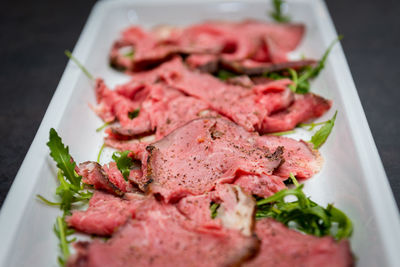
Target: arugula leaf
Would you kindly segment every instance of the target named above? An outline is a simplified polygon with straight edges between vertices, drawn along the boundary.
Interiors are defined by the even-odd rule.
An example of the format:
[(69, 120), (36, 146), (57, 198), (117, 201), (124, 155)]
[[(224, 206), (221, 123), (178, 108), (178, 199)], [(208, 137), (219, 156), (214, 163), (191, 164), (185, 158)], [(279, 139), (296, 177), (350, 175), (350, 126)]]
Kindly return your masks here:
[(113, 153), (112, 158), (116, 163), (118, 168), (122, 174), (125, 180), (128, 181), (128, 179), (130, 172), (134, 165), (134, 162), (132, 158), (128, 156), (128, 155), (132, 152), (128, 150), (121, 152), (118, 151)]
[[(348, 217), (341, 211), (330, 204), (325, 209), (312, 201), (306, 196), (302, 190), (304, 185), (299, 185), (292, 173), (291, 172), (290, 177), (296, 187), (295, 189), (283, 189), (272, 196), (264, 199), (259, 199), (257, 202), (256, 218), (259, 219), (268, 217), (276, 220), (290, 227), (305, 233), (320, 236), (330, 235), (338, 240), (350, 237), (352, 233), (352, 223)], [(294, 196), (298, 199), (296, 201), (288, 202), (284, 199), (290, 195)]]
[(75, 58), (69, 50), (65, 50), (64, 52), (66, 56), (74, 62), (82, 71), (90, 80), (94, 80), (94, 76), (79, 62), (77, 58)]
[(53, 229), (55, 233), (59, 240), (59, 247), (61, 251), (62, 255), (58, 257), (58, 261), (61, 266), (65, 266), (67, 260), (70, 254), (69, 245), (71, 243), (75, 241), (75, 238), (71, 239), (68, 239), (68, 236), (74, 233), (74, 230), (68, 227), (64, 216), (62, 217), (58, 216), (56, 219), (56, 222)]
[(216, 75), (218, 78), (224, 81), (230, 78), (236, 77), (237, 76), (236, 74), (226, 70), (222, 69), (221, 70), (220, 69)]
[(65, 214), (69, 214), (71, 209), (71, 205), (77, 202), (86, 202), (91, 198), (92, 194), (90, 191), (84, 189), (84, 185), (81, 180), (83, 178), (75, 172), (76, 163), (72, 159), (70, 155), (68, 146), (64, 146), (61, 139), (58, 135), (54, 128), (50, 129), (49, 140), (47, 144), (50, 150), (50, 155), (56, 163), (59, 169), (57, 177), (60, 183), (56, 190), (56, 194), (60, 199), (60, 203), (55, 203), (47, 200), (43, 197), (39, 195), (37, 197), (49, 205), (59, 205), (61, 210), (63, 210)]
[(313, 144), (314, 145), (314, 149), (317, 149), (322, 146), (330, 134), (334, 126), (337, 114), (337, 110), (334, 115), (330, 120), (326, 121), (322, 127), (314, 134), (309, 142)]
[(128, 117), (131, 119), (133, 119), (139, 116), (140, 110), (140, 108), (138, 108), (132, 111), (128, 112)]
[(293, 79), (293, 76), (294, 78), (296, 72), (294, 70), (290, 71), (289, 69), (290, 74), (291, 72), (292, 78), (294, 84), (290, 86), (293, 92), (297, 93), (302, 94), (306, 93), (310, 91), (310, 85), (309, 80), (314, 78), (318, 76), (321, 71), (325, 66), (326, 61), (330, 52), (335, 44), (343, 38), (342, 34), (330, 44), (320, 60), (319, 60), (318, 64), (314, 67), (306, 67), (302, 70), (296, 75), (296, 79)]
[(270, 12), (270, 16), (277, 22), (282, 23), (291, 21), (289, 20), (291, 19), (287, 16), (284, 16), (282, 13), (282, 6), (284, 3), (284, 1), (282, 0), (273, 0), (273, 3), (274, 11)]
[(213, 219), (215, 219), (218, 213), (217, 211), (220, 206), (220, 204), (212, 202), (211, 203), (210, 207), (211, 217)]

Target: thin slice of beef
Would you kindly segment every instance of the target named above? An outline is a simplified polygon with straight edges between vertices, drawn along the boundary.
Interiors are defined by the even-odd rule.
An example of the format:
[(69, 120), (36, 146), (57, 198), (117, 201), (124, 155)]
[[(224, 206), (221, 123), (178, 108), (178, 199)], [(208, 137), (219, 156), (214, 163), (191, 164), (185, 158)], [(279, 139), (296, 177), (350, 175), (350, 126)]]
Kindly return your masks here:
[(317, 150), (313, 149), (312, 145), (302, 140), (298, 141), (294, 139), (280, 136), (266, 135), (259, 137), (257, 140), (258, 144), (273, 150), (279, 147), (284, 147), (284, 151), (283, 156), (284, 160), (282, 164), (274, 171), (274, 175), (278, 176), (284, 179), (288, 178), (291, 172), (297, 178), (304, 179), (312, 177), (315, 174), (319, 172), (323, 164), (323, 158)]
[(231, 230), (223, 228), (198, 231), (187, 227), (187, 218), (178, 211), (174, 205), (165, 205), (150, 197), (147, 201), (142, 202), (135, 213), (135, 218), (129, 221), (114, 234), (112, 238), (105, 242), (98, 240), (89, 243), (81, 242), (77, 243), (77, 254), (69, 259), (67, 266), (86, 266), (90, 267), (101, 266), (175, 266), (238, 266), (242, 262), (251, 257), (258, 251), (259, 240), (253, 236), (248, 237), (235, 230)]
[(111, 235), (132, 216), (132, 212), (130, 209), (130, 203), (128, 200), (100, 191), (95, 191), (95, 192), (89, 202), (89, 208), (85, 211), (73, 211), (72, 215), (67, 217), (66, 220), (69, 226), (87, 234), (106, 235)]
[(317, 118), (321, 116), (331, 108), (332, 102), (314, 94), (310, 93), (302, 95), (297, 94), (293, 103), (286, 109), (275, 113), (265, 117), (262, 124), (261, 133), (268, 133), (284, 131), (292, 130), (300, 123), (308, 121), (308, 120)]
[(316, 61), (311, 59), (301, 60), (288, 61), (276, 63), (268, 62), (259, 62), (249, 59), (239, 61), (229, 61), (223, 60), (222, 65), (226, 68), (240, 74), (253, 75), (261, 75), (266, 73), (280, 71), (285, 70), (291, 68), (297, 70), (308, 66), (312, 66), (316, 64)]
[[(242, 187), (244, 191), (260, 197), (264, 197), (265, 198), (271, 196), (277, 192), (281, 190), (286, 188), (286, 187), (283, 181), (287, 180), (275, 175), (269, 175), (265, 174), (261, 175), (248, 174), (244, 174), (239, 176), (237, 180), (233, 183)], [(281, 161), (284, 162), (284, 159)]]
[(272, 267), (288, 267), (297, 266), (318, 267), (322, 266), (331, 267), (350, 267), (354, 264), (348, 240), (344, 240), (337, 242), (331, 237), (325, 237), (321, 238), (310, 235), (306, 235), (288, 228), (282, 224), (272, 219), (263, 219), (256, 222), (256, 233), (262, 242), (260, 251), (256, 258), (244, 264), (245, 267), (257, 267), (261, 266)]
[(116, 166), (115, 162), (111, 162), (108, 166), (106, 164), (102, 167), (98, 162), (88, 161), (80, 164), (77, 170), (78, 174), (82, 176), (82, 181), (86, 184), (92, 185), (96, 189), (101, 189), (117, 195), (122, 195), (126, 192), (132, 192), (133, 190), (132, 185), (125, 180), (121, 173)]
[(277, 149), (274, 153), (262, 146), (256, 144), (257, 134), (248, 132), (243, 128), (226, 119), (220, 118), (205, 118), (194, 120), (173, 132), (161, 140), (147, 147), (149, 154), (147, 162), (147, 174), (143, 180), (138, 181), (139, 187), (146, 191), (161, 195), (166, 202), (174, 201), (187, 195), (199, 195), (212, 190), (218, 183), (232, 183), (242, 175), (251, 174), (257, 176), (271, 175), (282, 162), (282, 148)]

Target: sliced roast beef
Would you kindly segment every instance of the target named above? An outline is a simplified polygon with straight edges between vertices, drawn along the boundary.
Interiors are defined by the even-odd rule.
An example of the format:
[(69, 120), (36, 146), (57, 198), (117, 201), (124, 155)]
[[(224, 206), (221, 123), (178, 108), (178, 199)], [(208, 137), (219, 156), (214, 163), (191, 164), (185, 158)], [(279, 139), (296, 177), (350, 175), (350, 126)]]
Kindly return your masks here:
[(89, 208), (85, 211), (73, 211), (72, 215), (66, 218), (68, 225), (80, 231), (88, 234), (105, 235), (110, 235), (128, 220), (132, 216), (132, 212), (130, 209), (130, 203), (128, 200), (100, 191), (95, 191), (95, 192), (89, 202)]
[(108, 166), (106, 165), (102, 166), (96, 162), (88, 161), (80, 164), (79, 163), (78, 174), (82, 176), (82, 181), (87, 184), (92, 185), (96, 189), (102, 189), (117, 195), (122, 195), (126, 192), (130, 192), (133, 191), (132, 185), (125, 180), (121, 173), (116, 166), (115, 162), (111, 162)]
[(135, 213), (135, 218), (129, 221), (114, 234), (112, 238), (105, 242), (96, 240), (91, 243), (79, 242), (77, 248), (77, 254), (69, 259), (68, 266), (88, 266), (92, 267), (99, 266), (183, 266), (236, 266), (256, 253), (258, 249), (259, 242), (257, 238), (253, 236), (248, 237), (235, 230), (223, 228), (198, 231), (187, 227), (186, 218), (172, 205), (163, 204), (150, 197), (147, 201), (142, 202)]
[(224, 67), (237, 73), (249, 75), (261, 75), (266, 73), (280, 71), (285, 70), (291, 68), (297, 70), (309, 66), (315, 65), (316, 61), (314, 60), (300, 60), (281, 62), (277, 63), (267, 62), (259, 62), (249, 59), (239, 61), (222, 61), (222, 64)]
[(256, 233), (262, 242), (259, 255), (242, 266), (248, 267), (252, 266), (256, 267), (263, 266), (271, 267), (275, 266), (284, 267), (300, 266), (315, 267), (323, 266), (330, 267), (349, 267), (353, 266), (353, 260), (350, 248), (349, 242), (345, 240), (337, 242), (331, 237), (325, 237), (321, 238), (310, 235), (303, 234), (294, 230), (288, 228), (282, 224), (272, 219), (263, 219), (256, 222)]
[(278, 149), (273, 153), (264, 147), (258, 146), (256, 142), (257, 134), (248, 132), (243, 128), (226, 119), (220, 118), (195, 119), (159, 141), (147, 147), (149, 154), (147, 162), (147, 176), (142, 180), (136, 182), (143, 190), (161, 195), (167, 203), (188, 195), (199, 195), (212, 190), (218, 183), (232, 183), (242, 175), (252, 175), (259, 176), (270, 175), (282, 163), (282, 148)]
[(111, 50), (110, 57), (111, 64), (120, 69), (137, 71), (150, 68), (167, 60), (174, 54), (187, 54), (191, 55), (200, 53), (203, 54), (215, 55), (227, 61), (238, 61), (246, 59), (252, 59), (263, 62), (272, 62), (274, 63), (287, 61), (287, 53), (295, 49), (300, 42), (304, 32), (304, 26), (299, 24), (269, 24), (264, 22), (251, 20), (236, 23), (216, 21), (203, 23), (190, 26), (182, 29), (165, 26), (156, 28), (151, 31), (145, 31), (136, 26), (130, 27), (123, 32), (121, 38), (115, 42)]
[(284, 179), (288, 177), (292, 173), (297, 178), (304, 179), (309, 178), (320, 171), (323, 163), (323, 159), (319, 152), (311, 147), (313, 146), (302, 140), (298, 141), (294, 139), (280, 136), (266, 135), (260, 136), (257, 140), (259, 145), (261, 145), (273, 150), (279, 147), (284, 147), (283, 154), (284, 161), (274, 172), (274, 174)]
[(267, 133), (285, 131), (290, 130), (295, 128), (297, 124), (322, 116), (325, 112), (329, 110), (332, 104), (332, 102), (314, 94), (310, 93), (302, 95), (296, 95), (293, 103), (286, 109), (265, 117), (262, 126), (262, 132)]

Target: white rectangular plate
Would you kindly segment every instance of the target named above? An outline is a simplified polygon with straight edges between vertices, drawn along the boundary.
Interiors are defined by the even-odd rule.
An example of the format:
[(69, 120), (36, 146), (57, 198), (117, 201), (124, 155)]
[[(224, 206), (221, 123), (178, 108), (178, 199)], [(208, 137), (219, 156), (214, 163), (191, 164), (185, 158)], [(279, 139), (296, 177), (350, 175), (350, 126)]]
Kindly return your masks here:
[[(337, 45), (332, 51), (324, 70), (312, 85), (313, 91), (334, 101), (332, 110), (321, 121), (331, 117), (335, 109), (339, 111), (334, 130), (326, 143), (321, 150), (325, 163), (322, 172), (306, 182), (305, 191), (315, 201), (323, 205), (332, 202), (347, 213), (354, 223), (354, 233), (351, 239), (352, 249), (356, 256), (358, 266), (400, 266), (400, 258), (397, 251), (400, 247), (400, 230), (399, 215), (380, 159), (372, 137), (341, 47)], [(41, 194), (49, 198), (53, 197), (57, 185), (55, 179), (56, 169), (48, 154), (47, 142), (49, 129), (55, 127), (77, 162), (95, 159), (102, 142), (103, 135), (94, 131), (102, 123), (88, 107), (88, 103), (95, 103), (93, 85), (71, 61), (66, 69), (35, 138), (17, 175), (0, 213), (0, 266), (55, 266), (58, 252), (57, 240), (51, 228), (59, 212), (56, 208), (48, 207), (36, 200), (35, 195)], [(112, 43), (116, 39), (123, 28), (131, 24), (139, 24), (145, 27), (149, 27), (159, 24), (185, 25), (210, 19), (241, 20), (247, 18), (269, 20), (266, 9), (271, 8), (266, 0), (237, 1), (233, 2), (202, 0), (188, 1), (182, 0), (165, 2), (142, 0), (133, 2), (119, 0), (97, 2), (73, 53), (95, 76), (104, 77), (110, 86), (128, 80), (126, 76), (111, 69), (108, 65), (108, 53)], [(289, 11), (294, 21), (306, 24), (307, 32), (303, 42), (293, 55), (303, 54), (317, 59), (337, 35), (324, 2), (320, 0), (295, 0), (289, 1)], [(310, 134), (300, 131), (295, 137), (308, 139)]]

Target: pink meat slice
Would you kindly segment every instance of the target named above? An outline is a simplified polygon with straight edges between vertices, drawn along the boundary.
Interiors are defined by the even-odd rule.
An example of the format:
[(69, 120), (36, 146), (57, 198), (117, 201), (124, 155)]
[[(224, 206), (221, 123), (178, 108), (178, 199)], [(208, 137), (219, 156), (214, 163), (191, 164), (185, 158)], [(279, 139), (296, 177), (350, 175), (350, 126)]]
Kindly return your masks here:
[(266, 133), (285, 131), (291, 130), (295, 128), (297, 124), (308, 121), (308, 120), (320, 117), (330, 109), (332, 102), (314, 94), (310, 93), (302, 95), (297, 94), (293, 103), (286, 109), (275, 113), (265, 117), (262, 126), (261, 132)]
[(178, 211), (175, 206), (163, 204), (150, 197), (147, 201), (142, 202), (135, 213), (135, 218), (129, 221), (115, 233), (111, 239), (105, 242), (97, 240), (90, 243), (81, 242), (77, 243), (77, 254), (69, 259), (67, 266), (86, 266), (90, 267), (101, 266), (178, 266), (237, 266), (242, 262), (254, 255), (257, 251), (259, 243), (256, 237), (248, 237), (241, 235), (238, 231), (221, 228), (205, 231), (197, 231), (187, 227), (187, 218)]
[(282, 179), (281, 177), (274, 175), (262, 175), (246, 174), (241, 176), (233, 183), (240, 186), (246, 192), (250, 194), (259, 196), (265, 198), (271, 196), (277, 192), (281, 190), (286, 188), (286, 187), (283, 181), (288, 178)]
[[(141, 70), (150, 68), (169, 59), (173, 54), (187, 54), (191, 55), (199, 53), (203, 54), (218, 55), (225, 60), (234, 61), (238, 61), (250, 58), (265, 62), (278, 62), (287, 61), (287, 53), (293, 50), (300, 42), (304, 33), (304, 26), (300, 24), (271, 24), (260, 21), (250, 20), (236, 23), (216, 21), (197, 24), (182, 29), (165, 26), (158, 27), (150, 31), (146, 31), (136, 26), (129, 27), (122, 34), (121, 38), (114, 43), (110, 53), (110, 60), (113, 65), (119, 68), (127, 70)], [(132, 51), (134, 53), (127, 53), (126, 50)]]
[(122, 195), (126, 192), (131, 192), (133, 189), (131, 184), (125, 180), (121, 173), (116, 166), (115, 162), (111, 162), (108, 166), (106, 165), (102, 166), (96, 162), (90, 161), (86, 161), (88, 162), (80, 163), (78, 169), (77, 167), (78, 174), (82, 176), (82, 181), (86, 184), (93, 185), (95, 189), (101, 189), (117, 195)]
[(280, 136), (266, 135), (264, 136), (260, 136), (257, 140), (258, 144), (273, 150), (279, 147), (284, 147), (283, 154), (284, 162), (274, 171), (274, 175), (278, 176), (284, 179), (288, 178), (291, 172), (296, 178), (305, 179), (309, 178), (319, 172), (322, 167), (323, 159), (319, 152), (311, 147), (313, 146), (302, 140), (298, 141), (294, 139)]
[(262, 266), (271, 267), (275, 266), (284, 267), (300, 266), (315, 267), (325, 266), (328, 267), (350, 267), (354, 264), (348, 240), (344, 240), (337, 242), (331, 237), (325, 237), (321, 238), (310, 235), (306, 235), (290, 229), (278, 222), (271, 219), (263, 219), (256, 222), (256, 228), (255, 232), (262, 242), (259, 254), (253, 259), (242, 265), (246, 267), (255, 267)]
[[(256, 93), (250, 89), (225, 83), (214, 77), (209, 74), (191, 71), (184, 66), (179, 58), (176, 58), (164, 64), (160, 68), (159, 74), (167, 84), (182, 91), (187, 94), (193, 96), (202, 100), (210, 105), (212, 109), (229, 118), (250, 131), (260, 129), (263, 119), (270, 113), (276, 111), (274, 104), (268, 104), (273, 102), (267, 101), (271, 96), (269, 93), (261, 94)], [(280, 109), (291, 103), (292, 95), (287, 86), (290, 82), (288, 79), (283, 81), (271, 82), (271, 87), (279, 88), (279, 90), (275, 90), (273, 97), (277, 97), (281, 99), (279, 107)]]
[(87, 234), (106, 235), (110, 235), (128, 220), (132, 215), (132, 211), (129, 209), (130, 205), (129, 201), (101, 191), (95, 191), (95, 192), (89, 202), (89, 208), (85, 211), (73, 211), (72, 215), (66, 218), (67, 225)]
[(138, 184), (142, 189), (162, 196), (167, 203), (188, 195), (199, 195), (211, 191), (218, 183), (232, 183), (243, 174), (250, 174), (258, 176), (271, 175), (275, 169), (281, 164), (282, 147), (273, 152), (256, 144), (257, 134), (248, 132), (243, 128), (226, 119), (220, 118), (206, 118), (193, 120), (184, 126), (176, 130), (161, 140), (147, 147), (149, 154), (147, 162), (147, 175)]

